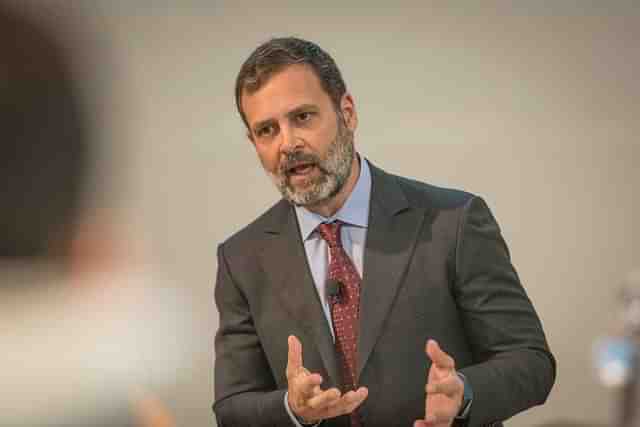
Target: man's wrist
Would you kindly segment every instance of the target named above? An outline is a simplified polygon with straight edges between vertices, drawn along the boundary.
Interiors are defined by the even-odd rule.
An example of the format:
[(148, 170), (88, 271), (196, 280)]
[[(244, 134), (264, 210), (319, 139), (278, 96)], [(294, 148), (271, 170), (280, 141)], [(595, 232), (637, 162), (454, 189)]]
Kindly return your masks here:
[(315, 427), (321, 424), (323, 420), (320, 420), (316, 422), (308, 423), (296, 415), (291, 408), (288, 401), (288, 392), (286, 392), (284, 396), (284, 402), (285, 408), (289, 416), (296, 426), (297, 427), (305, 427), (310, 426)]

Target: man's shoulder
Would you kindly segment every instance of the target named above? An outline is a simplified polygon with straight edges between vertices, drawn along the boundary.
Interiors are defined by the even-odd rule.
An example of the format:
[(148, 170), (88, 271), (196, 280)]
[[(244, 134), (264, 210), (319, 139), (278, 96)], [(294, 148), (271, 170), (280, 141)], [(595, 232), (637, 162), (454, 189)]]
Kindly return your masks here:
[(439, 209), (450, 209), (464, 206), (469, 200), (476, 196), (461, 189), (449, 188), (438, 186), (428, 183), (409, 178), (397, 176), (396, 178), (403, 189), (406, 196), (411, 205), (422, 205), (428, 202), (428, 206)]
[(476, 197), (475, 195), (462, 189), (448, 188), (435, 185), (415, 179), (393, 174), (377, 169), (375, 175), (381, 174), (385, 180), (390, 180), (398, 185), (410, 206), (421, 208), (427, 208), (439, 210), (445, 210), (462, 208), (469, 203), (470, 200)]
[(249, 247), (258, 247), (263, 238), (268, 235), (270, 231), (277, 232), (285, 221), (290, 213), (291, 205), (282, 198), (251, 222), (234, 233), (221, 243), (226, 249), (230, 250), (234, 249), (245, 250)]

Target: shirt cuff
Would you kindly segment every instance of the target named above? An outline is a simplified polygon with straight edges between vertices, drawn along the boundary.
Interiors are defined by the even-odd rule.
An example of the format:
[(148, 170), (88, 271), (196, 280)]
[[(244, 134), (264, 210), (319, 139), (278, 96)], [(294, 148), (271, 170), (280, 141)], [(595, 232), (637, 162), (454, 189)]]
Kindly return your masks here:
[(314, 424), (301, 424), (297, 417), (295, 416), (289, 406), (288, 401), (288, 392), (286, 392), (284, 396), (284, 405), (287, 412), (289, 416), (292, 421), (296, 426), (297, 427), (308, 427), (310, 426), (315, 427), (319, 426), (322, 422), (324, 420), (321, 420)]

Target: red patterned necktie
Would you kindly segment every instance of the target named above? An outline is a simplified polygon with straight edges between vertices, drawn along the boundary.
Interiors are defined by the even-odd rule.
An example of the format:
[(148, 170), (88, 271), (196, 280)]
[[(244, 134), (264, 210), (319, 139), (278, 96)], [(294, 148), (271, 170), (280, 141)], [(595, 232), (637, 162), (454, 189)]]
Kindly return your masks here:
[[(331, 224), (321, 223), (317, 229), (319, 233), (329, 246), (330, 263), (328, 269), (328, 279), (339, 282), (339, 292), (337, 296), (330, 296), (331, 315), (334, 329), (336, 351), (341, 362), (342, 370), (343, 392), (357, 389), (356, 380), (356, 374), (358, 327), (360, 292), (361, 279), (352, 261), (343, 248), (340, 236), (341, 222), (337, 221)], [(362, 423), (355, 410), (350, 417), (352, 427), (362, 427)]]

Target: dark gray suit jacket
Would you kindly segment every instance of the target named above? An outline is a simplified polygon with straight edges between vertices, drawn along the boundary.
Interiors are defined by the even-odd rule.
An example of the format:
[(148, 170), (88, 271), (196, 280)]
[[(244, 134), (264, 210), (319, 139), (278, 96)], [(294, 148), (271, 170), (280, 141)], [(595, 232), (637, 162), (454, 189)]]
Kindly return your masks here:
[[(364, 260), (358, 350), (358, 383), (369, 388), (369, 396), (359, 410), (366, 427), (412, 426), (414, 420), (424, 417), (426, 376), (430, 363), (424, 352), (426, 340), (434, 337), (445, 351), (455, 358), (457, 369), (465, 375), (475, 394), (469, 425), (483, 425), (507, 419), (518, 412), (545, 401), (555, 379), (555, 361), (548, 348), (539, 318), (519, 281), (497, 223), (483, 200), (465, 192), (446, 190), (386, 173), (372, 165), (372, 194)], [(323, 388), (339, 384), (339, 374), (331, 334), (309, 269), (294, 210), (288, 202), (281, 200), (263, 215), (219, 246), (215, 299), (221, 318), (215, 340), (215, 412), (219, 426), (293, 426), (283, 404), (286, 388), (287, 338), (291, 333), (301, 339), (305, 367), (324, 376)], [(323, 422), (324, 427), (347, 425), (345, 416)]]

